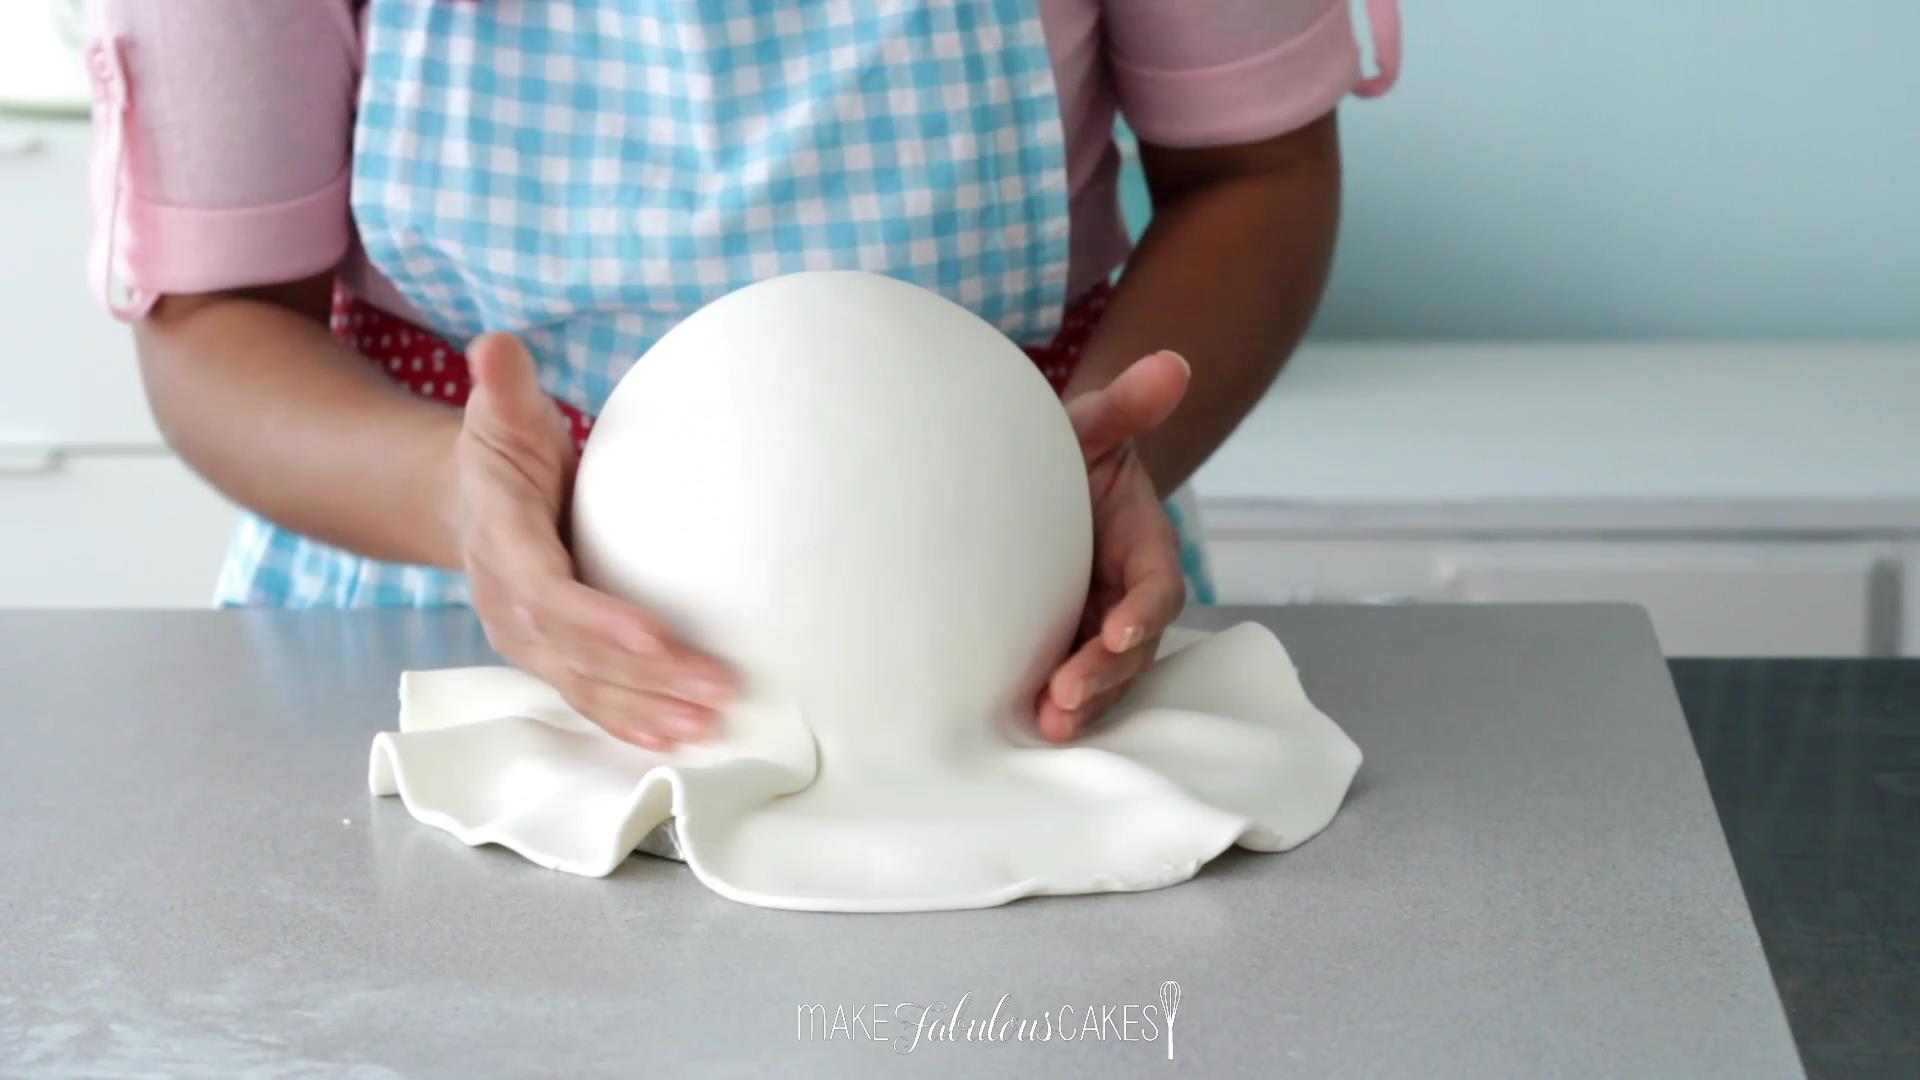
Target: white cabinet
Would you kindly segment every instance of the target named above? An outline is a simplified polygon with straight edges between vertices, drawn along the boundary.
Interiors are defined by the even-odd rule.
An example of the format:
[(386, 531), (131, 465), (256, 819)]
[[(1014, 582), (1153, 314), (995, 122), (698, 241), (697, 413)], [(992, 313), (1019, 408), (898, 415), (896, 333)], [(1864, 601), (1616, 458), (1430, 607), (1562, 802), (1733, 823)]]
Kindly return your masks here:
[(1890, 610), (1886, 618), (1898, 626), (1901, 642), (1899, 653), (1906, 656), (1920, 656), (1920, 541), (1906, 546), (1898, 575), (1899, 596), (1888, 606)]
[(1556, 544), (1489, 544), (1457, 551), (1448, 567), (1452, 594), (1465, 601), (1544, 602), (1563, 600), (1618, 600), (1640, 604), (1648, 610), (1666, 652), (1677, 655), (1806, 656), (1887, 654), (1897, 646), (1889, 627), (1875, 620), (1880, 570), (1889, 565), (1872, 546), (1840, 544), (1568, 542)]
[(0, 325), (5, 325), (9, 341), (0, 362), (0, 443), (95, 447), (158, 446), (160, 441), (141, 390), (128, 328), (106, 315), (88, 294), (85, 265), (88, 129), (83, 120), (20, 119), (0, 112)]
[(1920, 344), (1808, 345), (1319, 345), (1306, 348), (1246, 424), (1195, 479), (1220, 597), (1228, 603), (1625, 601), (1646, 606), (1668, 653), (1679, 655), (1920, 655), (1920, 454)]
[(165, 450), (144, 401), (129, 331), (94, 304), (84, 281), (88, 131), (83, 120), (23, 119), (0, 112), (0, 322), (9, 337), (0, 354), (0, 606), (203, 606), (208, 602), (236, 511)]
[(145, 454), (73, 455), (28, 468), (0, 464), (0, 606), (46, 607), (199, 607), (210, 602), (217, 573), (235, 518), (235, 510), (173, 456), (157, 452)]
[(1891, 605), (1901, 566), (1899, 550), (1883, 545), (1847, 543), (1782, 544), (1693, 541), (1398, 539), (1303, 539), (1296, 536), (1214, 535), (1208, 541), (1222, 599), (1234, 603), (1354, 602), (1366, 603), (1615, 601), (1639, 604), (1649, 611), (1665, 649), (1673, 655), (1799, 656), (1888, 654), (1896, 650), (1899, 621)]

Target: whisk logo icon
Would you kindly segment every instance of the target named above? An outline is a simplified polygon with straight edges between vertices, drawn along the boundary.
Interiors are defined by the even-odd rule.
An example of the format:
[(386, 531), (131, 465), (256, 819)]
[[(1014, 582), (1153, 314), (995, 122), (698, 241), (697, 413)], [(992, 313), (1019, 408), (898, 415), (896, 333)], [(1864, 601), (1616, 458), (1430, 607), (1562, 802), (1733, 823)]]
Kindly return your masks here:
[(1163, 981), (1159, 988), (1159, 1000), (1162, 1013), (1166, 1022), (1167, 1061), (1172, 1061), (1174, 1056), (1173, 1037), (1174, 1024), (1181, 996), (1181, 986), (1176, 980)]

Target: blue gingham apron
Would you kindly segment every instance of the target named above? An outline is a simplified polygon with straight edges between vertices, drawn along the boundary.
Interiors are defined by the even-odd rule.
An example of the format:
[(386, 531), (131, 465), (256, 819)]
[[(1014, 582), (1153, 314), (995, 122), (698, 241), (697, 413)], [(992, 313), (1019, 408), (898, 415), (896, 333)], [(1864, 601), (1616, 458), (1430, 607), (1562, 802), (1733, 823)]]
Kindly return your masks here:
[[(1069, 200), (1060, 114), (1041, 20), (1033, 0), (678, 0), (614, 4), (582, 0), (371, 0), (353, 154), (352, 207), (368, 258), (450, 342), (504, 329), (520, 336), (535, 356), (546, 392), (595, 415), (628, 365), (679, 320), (724, 293), (775, 275), (807, 269), (860, 268), (918, 283), (970, 308), (1018, 342), (1045, 342), (1056, 329), (1067, 299)], [(437, 606), (468, 601), (462, 574), (365, 559), (247, 516), (230, 552), (217, 594), (221, 603), (296, 606)], [(1196, 543), (1182, 545), (1195, 599), (1211, 599)]]

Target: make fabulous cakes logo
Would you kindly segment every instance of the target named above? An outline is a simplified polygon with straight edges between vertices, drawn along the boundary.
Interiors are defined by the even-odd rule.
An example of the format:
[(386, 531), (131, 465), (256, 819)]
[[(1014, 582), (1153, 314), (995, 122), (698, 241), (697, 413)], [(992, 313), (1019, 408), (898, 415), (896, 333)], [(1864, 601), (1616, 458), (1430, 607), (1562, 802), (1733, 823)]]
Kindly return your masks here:
[(1164, 1042), (1168, 1061), (1174, 1058), (1173, 1034), (1183, 990), (1176, 980), (1160, 982), (1154, 997), (1146, 1001), (1068, 1004), (1030, 1013), (1016, 1006), (1010, 993), (1002, 993), (986, 1008), (985, 1000), (968, 991), (949, 1007), (947, 1001), (879, 1003), (829, 1006), (823, 1003), (804, 1003), (796, 1009), (796, 1038), (803, 1042), (888, 1043), (896, 1054), (910, 1054), (929, 1046), (961, 1045), (1066, 1044), (1096, 1042), (1119, 1044)]

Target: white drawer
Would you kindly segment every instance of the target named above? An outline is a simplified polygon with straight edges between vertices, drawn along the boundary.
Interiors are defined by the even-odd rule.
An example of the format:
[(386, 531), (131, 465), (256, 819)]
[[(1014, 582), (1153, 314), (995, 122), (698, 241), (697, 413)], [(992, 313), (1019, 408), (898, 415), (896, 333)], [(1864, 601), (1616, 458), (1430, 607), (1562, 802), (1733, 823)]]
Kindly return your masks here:
[(1920, 657), (1920, 542), (1904, 544), (1898, 571), (1902, 595), (1897, 606), (1897, 620), (1901, 631), (1899, 655), (1909, 657)]
[(1871, 546), (1842, 544), (1596, 543), (1491, 546), (1459, 552), (1449, 568), (1451, 594), (1468, 601), (1544, 602), (1566, 600), (1618, 600), (1640, 604), (1649, 611), (1663, 647), (1671, 655), (1770, 656), (1859, 656), (1892, 650), (1891, 627), (1876, 627), (1876, 571), (1885, 561)]
[(165, 453), (114, 455), (75, 455), (38, 468), (0, 459), (0, 607), (203, 607), (209, 603), (225, 548), (237, 517), (234, 509), (181, 462)]
[(142, 393), (129, 330), (93, 302), (85, 279), (88, 128), (84, 120), (33, 119), (0, 113), (0, 326), (7, 327), (8, 345), (0, 351), (0, 441), (61, 445), (158, 447), (161, 442)]
[[(1275, 537), (1207, 530), (1206, 544), (1220, 601), (1227, 604), (1346, 603), (1447, 601), (1442, 546), (1423, 542)], [(1210, 522), (1203, 507), (1203, 520)]]
[(1350, 602), (1631, 602), (1647, 607), (1665, 650), (1672, 655), (1733, 656), (1855, 656), (1896, 651), (1899, 646), (1900, 562), (1891, 547), (1866, 543), (1827, 543), (1684, 541), (1539, 541), (1264, 537), (1232, 532), (1208, 536), (1219, 594), (1223, 603)]

